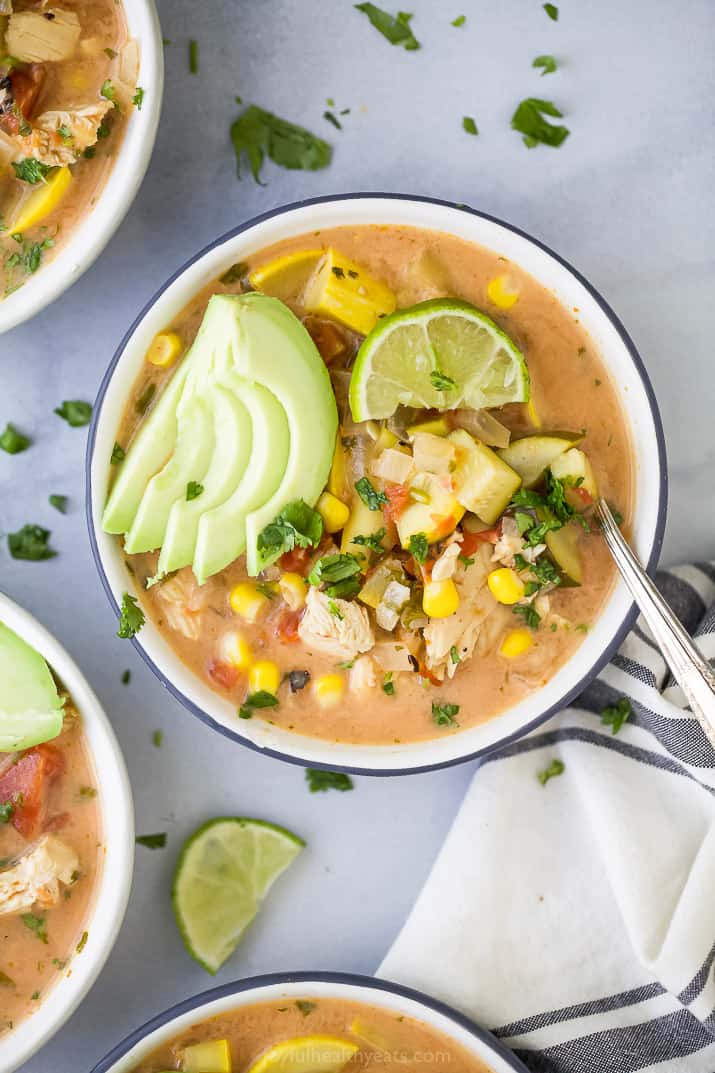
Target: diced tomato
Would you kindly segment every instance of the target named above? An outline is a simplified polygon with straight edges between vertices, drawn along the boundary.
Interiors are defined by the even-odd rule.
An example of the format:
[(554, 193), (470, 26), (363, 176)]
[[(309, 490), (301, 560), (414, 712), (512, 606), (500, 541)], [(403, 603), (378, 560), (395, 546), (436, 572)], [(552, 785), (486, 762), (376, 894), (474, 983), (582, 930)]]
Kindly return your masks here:
[(284, 571), (298, 573), (304, 576), (307, 570), (308, 565), (314, 553), (314, 549), (296, 547), (292, 550), (285, 553), (280, 557), (279, 562), (280, 566)]
[(208, 674), (218, 685), (227, 690), (232, 690), (237, 685), (239, 678), (239, 670), (230, 664), (217, 660), (213, 660), (208, 668)]
[(396, 521), (401, 515), (407, 507), (410, 495), (410, 491), (407, 485), (403, 484), (386, 484), (385, 491), (388, 501), (383, 507), (383, 514), (386, 520), (392, 522)]
[(303, 610), (285, 611), (277, 618), (273, 627), (275, 636), (283, 643), (293, 643), (297, 642), (299, 638), (298, 629), (299, 624), (303, 616)]
[(11, 802), (16, 807), (11, 822), (21, 835), (30, 841), (39, 835), (46, 821), (50, 788), (64, 770), (65, 762), (62, 752), (54, 746), (42, 744), (24, 753), (17, 762), (0, 780), (0, 803)]
[(31, 119), (34, 114), (38, 100), (46, 79), (46, 71), (44, 65), (37, 63), (33, 63), (21, 68), (14, 68), (9, 76), (15, 103), (25, 120)]
[(431, 684), (439, 686), (443, 683), (427, 668), (425, 664), (421, 662), (419, 665), (419, 674), (431, 682)]
[(573, 492), (574, 496), (581, 500), (584, 505), (591, 505), (593, 502), (593, 496), (584, 488), (579, 486), (569, 490)]
[(463, 538), (461, 545), (461, 554), (469, 558), (477, 549), (481, 545), (486, 542), (495, 544), (499, 537), (499, 526), (479, 532), (464, 531)]

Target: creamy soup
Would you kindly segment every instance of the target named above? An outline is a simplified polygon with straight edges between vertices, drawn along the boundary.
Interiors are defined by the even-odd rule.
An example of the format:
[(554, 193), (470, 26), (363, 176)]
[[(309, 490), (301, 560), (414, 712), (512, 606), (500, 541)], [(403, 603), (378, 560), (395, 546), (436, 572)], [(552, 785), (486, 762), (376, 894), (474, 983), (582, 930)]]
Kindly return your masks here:
[(127, 116), (133, 107), (141, 106), (142, 91), (136, 85), (139, 55), (137, 42), (128, 39), (123, 9), (118, 0), (66, 0), (54, 4), (45, 0), (4, 0), (0, 5), (0, 116), (0, 297), (11, 293), (58, 251), (77, 224), (95, 205), (119, 147)]
[(280, 1068), (310, 1068), (303, 1059), (312, 1054), (314, 1070), (328, 1068), (352, 1073), (373, 1066), (397, 1065), (408, 1073), (434, 1068), (464, 1073), (490, 1073), (487, 1065), (448, 1037), (419, 1021), (390, 1011), (360, 1003), (307, 996), (303, 999), (250, 1005), (194, 1025), (169, 1043), (163, 1045), (137, 1067), (135, 1073), (213, 1069), (229, 1073), (246, 1073), (259, 1060), (270, 1062), (272, 1048), (283, 1048), (286, 1061)]
[[(494, 717), (543, 685), (576, 649), (596, 619), (614, 582), (614, 568), (592, 516), (594, 497), (601, 494), (628, 520), (631, 502), (631, 452), (617, 394), (576, 309), (566, 309), (537, 281), (498, 254), (441, 233), (398, 227), (362, 227), (328, 230), (283, 242), (234, 267), (196, 296), (152, 344), (118, 430), (105, 528), (121, 534), (141, 605), (182, 660), (216, 691), (236, 704), (237, 718), (266, 718), (283, 728), (334, 741), (389, 744), (453, 733)], [(300, 373), (304, 395), (289, 414), (288, 473), (298, 450), (306, 463), (265, 509), (246, 513), (229, 475), (242, 451), (229, 416), (215, 416), (213, 449), (201, 442), (212, 400), (211, 376), (221, 379), (221, 356), (200, 367), (206, 349), (222, 355), (221, 331), (233, 333), (225, 361), (254, 366), (239, 375), (280, 394), (295, 364), (276, 372), (279, 361), (310, 359), (290, 324), (285, 305), (308, 333), (330, 375), (331, 402)], [(250, 509), (261, 472), (262, 400), (238, 385), (255, 436), (241, 463)], [(269, 427), (270, 455), (284, 451), (285, 429), (277, 419)], [(266, 327), (286, 320), (286, 347)], [(432, 343), (425, 348), (422, 324), (430, 317)], [(182, 391), (177, 417), (167, 418), (177, 391)], [(337, 409), (337, 437), (330, 421), (330, 405)], [(470, 376), (481, 391), (463, 387)]]
[(63, 729), (58, 737), (23, 751), (0, 754), (0, 1037), (49, 998), (50, 987), (63, 975), (71, 975), (73, 959), (80, 955), (87, 938), (87, 922), (101, 861), (100, 815), (96, 798), (95, 775), (82, 730), (81, 719), (70, 698), (65, 697)]

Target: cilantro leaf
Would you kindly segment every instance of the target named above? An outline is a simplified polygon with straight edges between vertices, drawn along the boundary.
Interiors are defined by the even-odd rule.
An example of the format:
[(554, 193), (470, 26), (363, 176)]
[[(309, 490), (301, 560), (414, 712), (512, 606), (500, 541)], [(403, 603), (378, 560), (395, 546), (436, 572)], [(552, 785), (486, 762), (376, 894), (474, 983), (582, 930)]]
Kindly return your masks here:
[(540, 55), (533, 60), (532, 67), (537, 68), (542, 68), (541, 73), (542, 77), (547, 74), (555, 72), (558, 68), (557, 62), (554, 56), (550, 55)]
[(28, 449), (32, 441), (26, 436), (18, 431), (13, 424), (8, 422), (5, 429), (0, 436), (0, 448), (9, 454), (18, 454)]
[(332, 585), (355, 576), (360, 573), (361, 567), (357, 557), (350, 553), (337, 553), (319, 558), (313, 567), (308, 577), (310, 584), (316, 586), (323, 584)]
[(135, 838), (136, 844), (153, 850), (166, 847), (167, 841), (167, 833), (155, 833), (157, 834), (140, 835)]
[(393, 672), (389, 672), (385, 674), (382, 685), (382, 689), (385, 694), (389, 696), (395, 696), (395, 684), (393, 680)]
[(27, 157), (19, 161), (13, 161), (12, 166), (18, 179), (29, 184), (34, 185), (40, 182), (44, 182), (47, 176), (54, 168), (41, 162), (31, 157)]
[(430, 373), (430, 380), (435, 389), (441, 391), (447, 391), (456, 388), (456, 382), (450, 377), (438, 370), (432, 370)]
[(145, 94), (145, 90), (141, 87), (137, 85), (135, 93), (132, 98), (132, 103), (134, 104), (138, 111), (142, 111), (143, 102)]
[(81, 400), (66, 400), (58, 407), (52, 411), (64, 420), (72, 427), (82, 427), (88, 425), (92, 416), (92, 404)]
[(539, 143), (553, 147), (558, 147), (566, 140), (570, 132), (565, 126), (552, 124), (543, 116), (563, 117), (561, 111), (551, 102), (536, 98), (526, 98), (519, 103), (512, 117), (511, 124), (512, 128), (522, 134), (524, 143), (529, 148), (533, 148)]
[(236, 157), (237, 171), (240, 179), (242, 157), (247, 158), (254, 180), (261, 184), (260, 172), (266, 155), (276, 164), (287, 169), (298, 170), (318, 170), (329, 166), (332, 156), (332, 150), (329, 144), (306, 129), (285, 120), (252, 104), (235, 120), (230, 129), (230, 133)]
[(479, 132), (475, 119), (473, 117), (464, 115), (462, 121), (462, 126), (464, 131), (470, 135), (477, 136)]
[(541, 619), (540, 615), (531, 604), (516, 604), (512, 606), (512, 612), (524, 619), (525, 623), (529, 628), (534, 630), (538, 629)]
[(190, 501), (200, 496), (204, 492), (204, 487), (201, 483), (194, 481), (189, 481), (186, 488), (186, 500)]
[(365, 2), (354, 5), (356, 9), (365, 14), (373, 25), (392, 45), (400, 46), (409, 51), (417, 50), (421, 48), (420, 42), (416, 39), (409, 24), (413, 16), (411, 13), (399, 12), (394, 16), (378, 7), (374, 4)]
[(307, 768), (305, 772), (305, 777), (311, 793), (324, 792), (333, 789), (342, 792), (351, 791), (354, 787), (353, 783), (349, 775), (341, 772), (336, 772)]
[(365, 535), (361, 534), (356, 534), (352, 539), (352, 543), (361, 546), (365, 546), (379, 554), (384, 550), (382, 542), (386, 534), (386, 529), (382, 527), (374, 533)]
[(375, 511), (379, 510), (388, 503), (388, 499), (384, 492), (376, 490), (369, 479), (364, 476), (355, 483), (355, 488), (363, 502), (367, 505), (370, 510)]
[(65, 515), (68, 497), (64, 495), (54, 494), (50, 494), (48, 498), (49, 504), (59, 512)]
[(194, 39), (189, 40), (189, 69), (191, 74), (197, 74), (199, 70), (199, 47), (198, 42)]
[(126, 456), (124, 449), (115, 441), (110, 460), (110, 465), (116, 465), (123, 461)]
[(408, 550), (416, 562), (423, 565), (427, 560), (429, 549), (429, 544), (428, 539), (425, 533), (421, 532), (410, 535), (408, 546)]
[(331, 123), (337, 130), (343, 130), (342, 125), (338, 119), (332, 111), (326, 110), (323, 114), (323, 118), (327, 121)]
[(464, 25), (466, 21), (466, 15), (460, 15), (454, 19), (450, 24), (454, 27), (460, 27)]
[(111, 80), (107, 79), (103, 82), (100, 91), (100, 96), (115, 103), (116, 99), (116, 90)]
[(557, 6), (552, 3), (544, 3), (542, 7), (552, 21), (558, 21), (559, 14), (559, 10)]
[(135, 597), (127, 593), (124, 593), (121, 607), (119, 623), (119, 628), (117, 636), (123, 639), (132, 639), (145, 623), (145, 616)]
[(537, 773), (537, 777), (542, 786), (546, 784), (551, 778), (562, 775), (565, 770), (565, 765), (560, 759), (554, 759), (547, 768)]
[(27, 524), (16, 532), (8, 534), (8, 546), (10, 554), (14, 559), (29, 561), (41, 561), (51, 559), (58, 553), (48, 546), (48, 542), (51, 535), (50, 531), (34, 524)]
[(432, 701), (432, 718), (436, 725), (441, 726), (457, 726), (458, 724), (455, 717), (458, 713), (460, 709), (459, 705), (451, 703), (441, 703)]
[(47, 922), (45, 917), (29, 913), (20, 915), (22, 922), (28, 929), (32, 931), (43, 944), (48, 944)]
[(615, 704), (604, 708), (601, 713), (601, 723), (611, 727), (613, 736), (617, 734), (623, 725), (629, 718), (632, 713), (632, 706), (630, 700), (625, 697), (621, 697)]
[(239, 717), (243, 719), (251, 719), (255, 709), (260, 709), (276, 707), (279, 705), (278, 699), (274, 694), (262, 690), (248, 695), (239, 709)]
[(288, 504), (278, 516), (260, 532), (257, 543), (259, 551), (265, 552), (271, 562), (286, 552), (292, 551), (295, 547), (306, 548), (318, 545), (323, 533), (323, 522), (319, 513), (307, 505), (303, 500), (299, 499)]

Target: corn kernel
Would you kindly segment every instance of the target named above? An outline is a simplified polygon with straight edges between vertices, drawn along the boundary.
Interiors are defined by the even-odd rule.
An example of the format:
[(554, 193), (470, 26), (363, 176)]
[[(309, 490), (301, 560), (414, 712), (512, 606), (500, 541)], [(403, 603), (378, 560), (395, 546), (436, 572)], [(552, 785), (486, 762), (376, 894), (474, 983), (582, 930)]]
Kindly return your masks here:
[(291, 610), (299, 610), (305, 604), (308, 586), (307, 580), (299, 574), (291, 572), (286, 572), (282, 576), (278, 583), (279, 590), (281, 595)]
[(442, 581), (430, 581), (425, 584), (423, 598), (423, 609), (426, 615), (431, 618), (445, 618), (454, 613), (459, 605), (459, 596), (455, 585), (452, 579), (447, 579)]
[(331, 534), (342, 530), (347, 522), (350, 515), (350, 511), (347, 505), (331, 493), (326, 491), (321, 494), (317, 504), (317, 509), (322, 518), (325, 531)]
[(220, 651), (223, 660), (233, 666), (241, 670), (247, 669), (252, 661), (252, 652), (250, 646), (241, 633), (232, 630), (223, 635), (220, 642)]
[(515, 286), (514, 282), (508, 274), (501, 274), (490, 281), (487, 287), (487, 295), (490, 301), (499, 308), (505, 310), (509, 309), (518, 301), (519, 295), (519, 291)]
[(265, 660), (255, 662), (250, 668), (249, 673), (249, 692), (254, 693), (263, 691), (276, 695), (280, 682), (280, 671), (277, 665), (271, 661)]
[(183, 344), (179, 335), (174, 332), (161, 332), (155, 337), (146, 354), (146, 360), (157, 367), (168, 368), (175, 362), (181, 352)]
[(524, 654), (533, 645), (533, 635), (527, 628), (519, 628), (508, 633), (502, 642), (499, 651), (500, 655), (508, 659), (514, 659)]
[(500, 604), (513, 605), (523, 598), (525, 590), (525, 585), (513, 569), (507, 568), (499, 568), (491, 572), (487, 577), (488, 586), (493, 596)]
[(313, 692), (321, 707), (329, 707), (333, 706), (339, 702), (344, 692), (345, 684), (343, 677), (338, 674), (324, 674), (315, 679), (313, 687)]
[(182, 1070), (186, 1073), (232, 1073), (232, 1062), (229, 1041), (224, 1039), (203, 1042), (185, 1047), (182, 1054)]
[(257, 589), (254, 584), (244, 582), (236, 585), (231, 591), (229, 598), (230, 605), (233, 611), (247, 622), (255, 623), (269, 603), (269, 599)]

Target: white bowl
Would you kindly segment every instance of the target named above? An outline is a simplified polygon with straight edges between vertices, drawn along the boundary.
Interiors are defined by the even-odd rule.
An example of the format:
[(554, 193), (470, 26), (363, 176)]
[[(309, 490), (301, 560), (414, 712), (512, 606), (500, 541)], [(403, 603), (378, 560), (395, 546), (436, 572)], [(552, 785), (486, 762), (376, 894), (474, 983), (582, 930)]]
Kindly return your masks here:
[(126, 215), (138, 191), (146, 171), (154, 145), (160, 114), (163, 89), (164, 61), (161, 31), (153, 0), (122, 0), (126, 16), (129, 36), (137, 40), (140, 46), (140, 67), (137, 82), (145, 91), (141, 110), (133, 109), (129, 117), (118, 154), (97, 202), (87, 213), (54, 258), (32, 276), (17, 290), (0, 302), (0, 334), (29, 319), (57, 298), (87, 270), (100, 254)]
[(0, 620), (39, 652), (64, 683), (82, 717), (84, 732), (95, 767), (101, 819), (101, 838), (106, 851), (101, 866), (87, 924), (88, 940), (81, 954), (72, 960), (72, 974), (59, 977), (35, 1012), (19, 1023), (15, 1030), (0, 1038), (0, 1073), (12, 1073), (54, 1035), (68, 1019), (93, 985), (113, 946), (123, 920), (131, 885), (134, 860), (134, 818), (131, 791), (123, 757), (109, 721), (93, 691), (77, 666), (60, 644), (33, 617), (0, 592)]
[[(87, 469), (90, 540), (103, 583), (116, 613), (125, 590), (134, 590), (117, 539), (102, 532), (101, 517), (107, 494), (112, 450), (123, 409), (153, 336), (172, 320), (195, 294), (233, 264), (282, 239), (340, 225), (395, 224), (445, 231), (496, 251), (522, 267), (553, 293), (566, 308), (578, 307), (581, 324), (592, 337), (609, 372), (627, 418), (634, 453), (635, 497), (633, 544), (642, 562), (654, 569), (662, 543), (666, 504), (666, 465), (662, 428), (652, 388), (636, 349), (613, 312), (586, 280), (554, 253), (516, 228), (470, 209), (428, 199), (397, 195), (359, 194), (315, 200), (272, 211), (223, 236), (180, 269), (152, 299), (129, 330), (112, 361), (100, 388), (88, 442)], [(292, 733), (256, 718), (238, 725), (234, 705), (218, 695), (179, 659), (160, 632), (149, 620), (132, 642), (166, 687), (204, 722), (243, 744), (296, 763), (366, 774), (394, 774), (427, 770), (467, 760), (525, 734), (580, 693), (614, 653), (635, 618), (635, 610), (625, 586), (620, 582), (577, 651), (547, 684), (499, 716), (457, 734), (419, 743), (375, 746), (334, 743)]]
[[(467, 1018), (438, 1001), (397, 984), (353, 974), (311, 972), (260, 976), (224, 985), (182, 1002), (147, 1023), (113, 1049), (94, 1069), (91, 1073), (129, 1073), (157, 1047), (173, 1038), (191, 1025), (247, 1005), (271, 1001), (283, 1003), (304, 997), (360, 1002), (418, 1020), (450, 1038), (487, 1064), (494, 1073), (528, 1073), (522, 1063), (498, 1041)], [(440, 1065), (436, 1055), (435, 1067)]]

